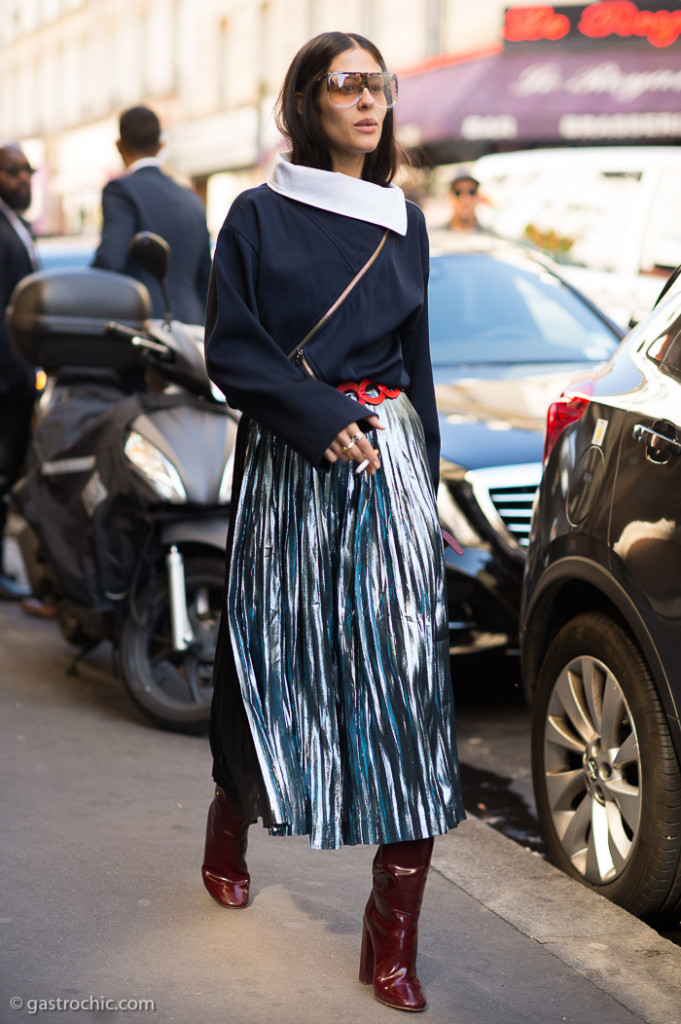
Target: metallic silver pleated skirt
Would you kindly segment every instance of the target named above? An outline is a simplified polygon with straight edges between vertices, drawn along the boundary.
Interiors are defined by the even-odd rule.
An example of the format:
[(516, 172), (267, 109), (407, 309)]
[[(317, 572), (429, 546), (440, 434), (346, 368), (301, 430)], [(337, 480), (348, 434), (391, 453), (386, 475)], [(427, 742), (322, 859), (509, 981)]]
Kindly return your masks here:
[(380, 452), (381, 468), (374, 476), (354, 473), (357, 463), (336, 462), (328, 473), (319, 472), (281, 440), (254, 423), (250, 424), (242, 485), (235, 520), (228, 593), (229, 630), (242, 696), (275, 827), (272, 834), (309, 835), (312, 848), (337, 848), (344, 844), (376, 844), (423, 838), (446, 832), (464, 818), (455, 740), (453, 700), (449, 668), (444, 555), (420, 421), (407, 397), (402, 393), (374, 408), (357, 405), (357, 420), (376, 411), (387, 429), (368, 434)]

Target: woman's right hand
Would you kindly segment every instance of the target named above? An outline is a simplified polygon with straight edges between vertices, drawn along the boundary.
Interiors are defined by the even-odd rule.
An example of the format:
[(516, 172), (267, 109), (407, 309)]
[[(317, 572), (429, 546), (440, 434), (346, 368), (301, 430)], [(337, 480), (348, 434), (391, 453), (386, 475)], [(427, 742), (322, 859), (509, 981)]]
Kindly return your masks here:
[[(331, 464), (338, 460), (345, 461), (355, 461), (360, 465), (367, 461), (366, 470), (372, 476), (380, 467), (380, 461), (377, 453), (364, 433), (356, 422), (352, 422), (346, 427), (342, 429), (325, 452), (325, 456)], [(385, 429), (378, 416), (372, 415), (364, 419), (372, 428), (381, 430)]]

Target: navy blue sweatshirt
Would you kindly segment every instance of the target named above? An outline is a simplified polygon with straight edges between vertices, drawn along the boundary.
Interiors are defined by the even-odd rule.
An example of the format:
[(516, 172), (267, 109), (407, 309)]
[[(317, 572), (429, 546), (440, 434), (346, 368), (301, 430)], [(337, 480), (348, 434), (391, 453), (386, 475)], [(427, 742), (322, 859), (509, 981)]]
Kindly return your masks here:
[(427, 310), (428, 240), (423, 215), (417, 206), (407, 202), (408, 228), (405, 237), (391, 231), (378, 259), (331, 319), (303, 349), (315, 379), (287, 356), (323, 315), (376, 249), (385, 228), (286, 198), (263, 185), (239, 195), (230, 210), (218, 238), (210, 280), (206, 319), (206, 358), (209, 374), (232, 405), (275, 433), (321, 471), (329, 468), (323, 454), (341, 429), (375, 411), (371, 406), (359, 406), (334, 388), (343, 382), (367, 380), (405, 390), (422, 421), (431, 471), (436, 488), (439, 471), (440, 439), (430, 359)]

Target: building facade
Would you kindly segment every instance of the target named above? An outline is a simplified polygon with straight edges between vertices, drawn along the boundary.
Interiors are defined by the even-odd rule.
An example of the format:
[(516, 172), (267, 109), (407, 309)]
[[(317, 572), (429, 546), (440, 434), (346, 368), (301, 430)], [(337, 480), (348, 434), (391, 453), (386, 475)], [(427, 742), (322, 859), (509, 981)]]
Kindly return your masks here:
[(146, 102), (160, 114), (165, 133), (164, 162), (170, 172), (193, 184), (206, 199), (211, 229), (215, 232), (234, 193), (262, 178), (279, 139), (272, 114), (277, 93), (291, 57), (305, 40), (320, 31), (342, 27), (361, 32), (378, 42), (390, 65), (400, 72), (442, 52), (465, 53), (491, 45), (498, 40), (504, 13), (500, 0), (485, 0), (474, 6), (463, 0), (345, 0), (340, 15), (337, 0), (0, 0), (0, 66), (3, 70), (0, 97), (0, 138), (21, 140), (38, 168), (34, 220), (40, 233), (95, 233), (98, 228), (100, 193), (104, 182), (122, 171), (115, 145), (118, 114), (127, 106)]

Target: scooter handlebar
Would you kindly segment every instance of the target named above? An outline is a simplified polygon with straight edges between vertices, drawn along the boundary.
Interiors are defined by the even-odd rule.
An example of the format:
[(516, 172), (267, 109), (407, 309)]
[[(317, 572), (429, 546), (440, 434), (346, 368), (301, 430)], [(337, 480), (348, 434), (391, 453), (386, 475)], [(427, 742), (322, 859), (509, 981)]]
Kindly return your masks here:
[(173, 352), (169, 347), (159, 342), (143, 336), (139, 332), (124, 325), (111, 321), (105, 325), (105, 331), (110, 334), (125, 338), (130, 341), (133, 346), (153, 352), (163, 360), (168, 361), (173, 361)]

